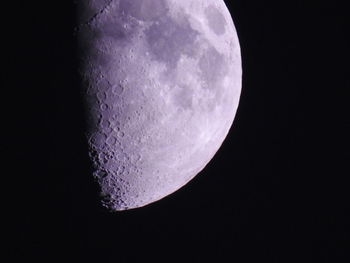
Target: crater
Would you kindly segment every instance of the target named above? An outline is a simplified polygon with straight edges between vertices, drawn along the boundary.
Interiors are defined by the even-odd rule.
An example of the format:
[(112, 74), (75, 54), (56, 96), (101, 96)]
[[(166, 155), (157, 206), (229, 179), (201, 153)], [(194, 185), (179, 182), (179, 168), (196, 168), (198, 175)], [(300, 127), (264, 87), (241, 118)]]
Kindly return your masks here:
[(227, 23), (223, 15), (215, 6), (211, 5), (210, 6), (206, 8), (205, 13), (206, 18), (207, 18), (210, 29), (217, 35), (221, 35), (225, 33), (226, 30), (225, 27)]

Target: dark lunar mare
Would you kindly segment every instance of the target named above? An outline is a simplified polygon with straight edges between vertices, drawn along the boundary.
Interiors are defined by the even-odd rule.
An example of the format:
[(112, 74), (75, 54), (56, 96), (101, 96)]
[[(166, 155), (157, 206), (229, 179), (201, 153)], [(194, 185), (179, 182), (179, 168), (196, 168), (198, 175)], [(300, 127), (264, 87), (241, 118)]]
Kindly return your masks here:
[(145, 32), (147, 41), (149, 46), (149, 49), (156, 60), (163, 62), (173, 69), (175, 67), (181, 55), (195, 56), (196, 50), (193, 45), (194, 42), (198, 34), (198, 32), (192, 29), (189, 23), (187, 18), (182, 18), (181, 24), (175, 21), (168, 16), (164, 16), (166, 17), (161, 18), (158, 22), (154, 24)]

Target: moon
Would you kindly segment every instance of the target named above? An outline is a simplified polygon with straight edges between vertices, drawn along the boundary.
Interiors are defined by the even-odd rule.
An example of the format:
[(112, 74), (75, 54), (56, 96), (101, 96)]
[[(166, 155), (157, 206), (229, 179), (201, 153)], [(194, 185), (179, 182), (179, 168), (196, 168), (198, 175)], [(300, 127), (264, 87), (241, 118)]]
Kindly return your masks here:
[(100, 186), (103, 205), (112, 211), (126, 210), (144, 206), (161, 199), (181, 188), (201, 171), (213, 157), (222, 144), (233, 122), (239, 102), (242, 74), (239, 42), (233, 21), (223, 0), (80, 0), (78, 4), (79, 25), (77, 29), (80, 55), (80, 66), (86, 109), (87, 124), (86, 135), (89, 147), (89, 153), (93, 166), (93, 176)]

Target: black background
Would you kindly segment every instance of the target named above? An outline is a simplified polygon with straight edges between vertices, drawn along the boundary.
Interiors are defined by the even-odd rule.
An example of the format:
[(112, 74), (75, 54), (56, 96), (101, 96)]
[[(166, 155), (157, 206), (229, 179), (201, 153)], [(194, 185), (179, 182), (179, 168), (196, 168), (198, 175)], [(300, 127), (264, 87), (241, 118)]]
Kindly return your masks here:
[(72, 33), (75, 23), (75, 7), (72, 1), (17, 1), (3, 8), (3, 42), (9, 46), (2, 50), (9, 73), (5, 72), (2, 90), (3, 121), (1, 149), (6, 155), (2, 170), (3, 183), (4, 202), (10, 209), (4, 215), (10, 219), (4, 230), (9, 230), (7, 251), (11, 258), (8, 262), (26, 262), (33, 259), (48, 262), (139, 262), (174, 262), (349, 262), (349, 214), (348, 155), (349, 118), (345, 90), (349, 88), (348, 58), (346, 53), (349, 43), (345, 41), (347, 9), (341, 1), (261, 1), (236, 0), (226, 2), (234, 19), (241, 44), (244, 71), (242, 96), (234, 124), (221, 149), (207, 167), (187, 185), (167, 198), (143, 208), (112, 214), (103, 209), (98, 201), (98, 189), (92, 180), (83, 133), (84, 128), (77, 70), (75, 38)]

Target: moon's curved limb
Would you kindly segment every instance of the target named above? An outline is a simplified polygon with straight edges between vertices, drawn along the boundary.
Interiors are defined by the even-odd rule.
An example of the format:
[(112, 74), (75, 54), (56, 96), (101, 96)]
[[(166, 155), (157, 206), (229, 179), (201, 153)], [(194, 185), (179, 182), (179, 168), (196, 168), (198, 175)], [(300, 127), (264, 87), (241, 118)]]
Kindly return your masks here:
[(143, 206), (158, 200), (172, 193), (184, 185), (203, 169), (219, 148), (231, 127), (239, 101), (241, 86), (241, 61), (239, 43), (231, 16), (222, 0), (207, 0), (203, 1), (187, 0), (91, 0), (80, 2), (81, 14), (81, 23), (78, 31), (81, 54), (81, 71), (86, 90), (86, 100), (89, 127), (87, 133), (91, 158), (95, 168), (94, 176), (99, 182), (104, 199), (104, 204), (112, 210), (124, 210)]

